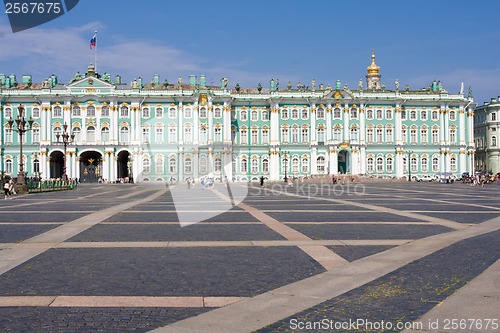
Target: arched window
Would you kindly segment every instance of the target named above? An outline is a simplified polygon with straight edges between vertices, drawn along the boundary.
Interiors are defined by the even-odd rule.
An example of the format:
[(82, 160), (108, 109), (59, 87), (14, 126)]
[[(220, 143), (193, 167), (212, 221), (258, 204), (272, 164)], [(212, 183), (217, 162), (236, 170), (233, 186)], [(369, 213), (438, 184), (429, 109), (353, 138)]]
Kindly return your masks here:
[(292, 160), (292, 173), (297, 174), (299, 171), (299, 159), (296, 157), (295, 156)]
[(452, 172), (456, 172), (457, 170), (457, 166), (456, 159), (455, 157), (451, 157), (450, 162), (450, 171)]
[(158, 174), (163, 174), (164, 170), (164, 161), (163, 156), (160, 155), (156, 157), (155, 170), (157, 175)]
[(356, 127), (352, 127), (354, 128), (351, 128), (350, 133), (350, 140), (355, 141), (357, 141), (359, 139), (358, 136), (358, 129)]
[(491, 145), (492, 147), (496, 147), (497, 145), (497, 140), (496, 136), (492, 136)]
[(437, 110), (433, 110), (431, 116), (432, 120), (436, 121), (437, 120), (439, 119), (438, 115), (438, 111)]
[(258, 119), (258, 114), (257, 110), (252, 110), (251, 113), (251, 120), (253, 121), (257, 121)]
[(155, 142), (158, 144), (162, 144), (164, 140), (163, 129), (164, 128), (160, 126), (156, 126), (158, 127), (155, 127)]
[(192, 172), (192, 161), (190, 157), (188, 157), (185, 159), (184, 166), (184, 173), (187, 174), (191, 174)]
[(417, 159), (416, 157), (412, 157), (410, 160), (410, 164), (411, 172), (417, 172)]
[(254, 174), (258, 173), (258, 160), (254, 158), (251, 161), (251, 170), (252, 174)]
[(77, 126), (75, 128), (74, 126), (72, 132), (74, 136), (74, 141), (76, 142), (80, 142), (82, 137), (81, 136), (81, 128)]
[(432, 162), (432, 171), (434, 172), (438, 172), (439, 170), (439, 159), (437, 157), (433, 157)]
[(269, 129), (266, 127), (265, 126), (262, 130), (262, 144), (266, 145), (269, 144)]
[(341, 112), (340, 108), (335, 108), (333, 112), (333, 118), (336, 119), (340, 119), (341, 117)]
[(242, 174), (246, 174), (248, 171), (248, 167), (247, 160), (248, 159), (244, 158), (241, 160), (240, 171)]
[(33, 108), (32, 114), (33, 118), (39, 118), (40, 116), (40, 109), (35, 107), (36, 108)]
[(143, 160), (143, 173), (148, 174), (150, 173), (150, 169), (151, 163), (150, 159), (147, 157), (146, 156)]
[(424, 156), (421, 160), (421, 166), (422, 172), (428, 172), (428, 159), (425, 157)]
[(170, 127), (169, 128), (169, 143), (174, 144), (177, 142), (177, 134), (176, 127), (172, 126)]
[(383, 158), (381, 157), (377, 157), (376, 162), (377, 172), (382, 172), (384, 171), (383, 164)]
[[(176, 113), (176, 108), (170, 108), (169, 111), (169, 118), (176, 118), (177, 112)], [(202, 108), (205, 110), (207, 109)], [(204, 112), (206, 113), (206, 111)], [(206, 114), (205, 115), (206, 118)]]
[(201, 157), (199, 161), (199, 170), (200, 174), (205, 175), (207, 172), (207, 161), (206, 157)]
[(374, 159), (371, 157), (370, 156), (367, 160), (367, 171), (368, 173), (372, 173), (374, 170)]
[(317, 158), (317, 172), (320, 173), (324, 173), (325, 171), (325, 158), (322, 156), (321, 156)]
[(324, 142), (325, 140), (325, 131), (323, 127), (321, 127), (317, 129), (317, 141), (320, 142)]
[(222, 161), (220, 157), (216, 157), (218, 158), (215, 158), (214, 165), (214, 170), (216, 173), (220, 173), (222, 169)]
[(386, 170), (388, 173), (392, 173), (393, 171), (393, 158), (391, 157), (387, 157), (386, 160)]
[(128, 126), (122, 126), (120, 130), (120, 143), (128, 143), (129, 141), (129, 130)]
[(72, 110), (72, 114), (73, 116), (77, 116), (77, 117), (81, 116), (81, 108), (78, 106), (73, 106)]
[(267, 110), (263, 110), (262, 113), (262, 120), (265, 121), (269, 120), (269, 112)]
[(94, 117), (95, 115), (95, 107), (93, 106), (88, 106), (87, 109), (87, 116), (90, 117)]
[(158, 118), (162, 118), (163, 116), (163, 108), (159, 107), (157, 107), (155, 111), (155, 117)]
[(108, 142), (109, 140), (109, 128), (107, 127), (102, 127), (101, 132), (101, 140), (104, 142)]
[(417, 113), (416, 110), (411, 110), (410, 113), (410, 120), (416, 120), (417, 116), (416, 117)]
[(266, 174), (269, 173), (269, 160), (267, 159), (263, 159), (262, 162), (262, 172)]
[(303, 120), (307, 120), (308, 118), (308, 110), (306, 109), (302, 109), (301, 113), (301, 117)]
[(342, 137), (342, 132), (341, 128), (337, 127), (335, 129), (334, 127), (333, 136), (333, 140), (338, 142), (341, 141)]
[(373, 119), (373, 111), (372, 109), (368, 109), (366, 112), (366, 118), (369, 119)]
[(316, 112), (317, 118), (318, 119), (324, 119), (325, 117), (325, 112), (324, 108), (321, 108), (317, 109), (317, 114)]
[(207, 109), (205, 107), (201, 107), (203, 108), (200, 108), (199, 113), (199, 117), (202, 118), (206, 118), (207, 116)]
[(5, 142), (8, 143), (12, 143), (13, 141), (13, 133), (12, 129), (6, 126), (5, 131)]
[(106, 106), (102, 106), (101, 111), (101, 116), (104, 117), (108, 117), (109, 115), (109, 106), (105, 105)]
[(55, 127), (53, 131), (53, 135), (52, 140), (54, 142), (58, 142), (58, 134), (60, 139), (61, 138), (60, 136), (62, 133), (62, 131), (61, 127)]
[(122, 106), (120, 109), (120, 116), (123, 117), (128, 117), (129, 115), (129, 108), (125, 106)]
[(87, 142), (94, 142), (95, 140), (95, 128), (94, 126), (90, 126), (88, 127), (87, 128)]
[(169, 161), (169, 171), (171, 174), (175, 174), (177, 171), (177, 160), (175, 158), (171, 158)]
[(7, 108), (4, 110), (5, 114), (4, 112), (5, 118), (7, 118), (8, 119), (12, 117), (12, 108)]
[(382, 110), (380, 109), (379, 108), (376, 112), (376, 118), (379, 120), (381, 120), (383, 116)]
[(386, 118), (387, 120), (391, 120), (392, 118), (392, 111), (391, 109), (387, 109), (386, 112)]
[(215, 108), (214, 113), (214, 117), (216, 118), (220, 118), (222, 117), (222, 113), (221, 108)]
[(33, 162), (33, 171), (36, 175), (37, 174), (40, 172), (40, 161), (37, 159), (36, 158)]
[(258, 143), (258, 129), (256, 128), (252, 128), (251, 131), (251, 144), (253, 145), (257, 145)]
[(301, 134), (302, 138), (302, 143), (306, 144), (309, 143), (309, 129), (307, 127), (303, 127), (302, 130)]
[(358, 112), (356, 108), (352, 108), (350, 111), (350, 115), (351, 119), (357, 119), (358, 116)]
[(146, 107), (142, 109), (142, 117), (145, 118), (149, 118), (150, 116), (150, 109)]
[(192, 143), (193, 139), (192, 135), (192, 131), (191, 126), (185, 126), (184, 129), (184, 142), (187, 143)]
[(8, 174), (12, 174), (13, 170), (13, 163), (11, 159), (7, 159), (5, 163), (5, 172)]
[(298, 110), (296, 109), (292, 109), (292, 111), (291, 115), (292, 119), (298, 119), (299, 115), (298, 114)]
[(245, 110), (241, 110), (240, 113), (240, 120), (243, 121), (247, 121), (247, 111)]
[(307, 157), (303, 157), (301, 163), (302, 173), (307, 174), (309, 173), (309, 159)]
[(449, 114), (450, 120), (451, 121), (455, 121), (456, 119), (456, 112), (454, 110), (450, 110)]

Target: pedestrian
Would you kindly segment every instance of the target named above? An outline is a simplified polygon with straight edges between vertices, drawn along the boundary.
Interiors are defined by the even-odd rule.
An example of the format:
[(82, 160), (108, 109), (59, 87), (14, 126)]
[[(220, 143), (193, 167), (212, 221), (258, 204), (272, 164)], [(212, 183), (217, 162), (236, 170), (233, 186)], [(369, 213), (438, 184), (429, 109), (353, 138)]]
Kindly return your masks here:
[(10, 186), (9, 182), (5, 182), (4, 185), (5, 200), (10, 199), (11, 197), (10, 190)]
[(191, 187), (191, 181), (188, 177), (186, 180), (187, 184), (187, 188), (190, 189)]
[(261, 176), (260, 179), (260, 185), (263, 189), (264, 185), (264, 180), (265, 182), (264, 176)]

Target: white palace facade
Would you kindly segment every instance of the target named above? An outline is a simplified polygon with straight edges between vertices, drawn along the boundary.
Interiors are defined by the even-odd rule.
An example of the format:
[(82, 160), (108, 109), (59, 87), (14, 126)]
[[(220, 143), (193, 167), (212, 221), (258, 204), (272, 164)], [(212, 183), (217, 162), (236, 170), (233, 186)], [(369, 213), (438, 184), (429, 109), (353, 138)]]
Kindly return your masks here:
[[(91, 182), (101, 178), (111, 181), (128, 177), (136, 181), (177, 181), (193, 178), (209, 177), (239, 181), (253, 180), (262, 177), (272, 180), (281, 180), (285, 175), (296, 177), (345, 174), (396, 178), (450, 171), (457, 176), (464, 172), (474, 172), (474, 105), (471, 94), (464, 95), (463, 86), (459, 93), (451, 94), (443, 89), (440, 82), (432, 82), (429, 87), (413, 91), (407, 86), (400, 89), (398, 81), (388, 90), (381, 82), (380, 70), (373, 54), (365, 82), (360, 80), (358, 89), (351, 89), (338, 81), (332, 86), (315, 85), (280, 86), (278, 81), (271, 80), (268, 86), (248, 89), (237, 85), (229, 89), (227, 79), (222, 79), (219, 86), (207, 86), (205, 77), (189, 76), (189, 82), (183, 83), (181, 78), (174, 84), (160, 81), (158, 74), (147, 85), (138, 78), (129, 85), (122, 84), (119, 75), (113, 82), (108, 74), (98, 75), (91, 64), (85, 74), (77, 74), (69, 83), (63, 84), (53, 75), (40, 84), (33, 83), (31, 77), (25, 74), (19, 83), (15, 75), (0, 75), (1, 172), (14, 177), (19, 172), (20, 152), (20, 139), (15, 126), (9, 128), (9, 118), (17, 119), (20, 105), (24, 106), (26, 119), (32, 117), (33, 127), (23, 137), (23, 160), (27, 177), (60, 178), (65, 168), (69, 177)], [(74, 140), (65, 145), (60, 141), (66, 124), (67, 134), (74, 135)]]

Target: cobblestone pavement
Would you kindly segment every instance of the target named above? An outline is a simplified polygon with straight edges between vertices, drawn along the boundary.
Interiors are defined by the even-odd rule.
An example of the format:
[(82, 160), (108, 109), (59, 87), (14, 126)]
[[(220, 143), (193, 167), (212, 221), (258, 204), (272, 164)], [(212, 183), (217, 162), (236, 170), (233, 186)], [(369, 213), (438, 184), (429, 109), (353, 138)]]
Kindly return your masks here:
[[(75, 191), (27, 195), (0, 202), (0, 332), (146, 332), (154, 329), (158, 332), (285, 332), (298, 331), (290, 322), (317, 322), (327, 318), (338, 323), (360, 318), (376, 322), (415, 321), (462, 288), (500, 259), (500, 186), (472, 187), (461, 184), (371, 182), (340, 185), (317, 182), (286, 187), (279, 183), (268, 183), (264, 189), (251, 183), (246, 198), (241, 204), (227, 206), (232, 198), (222, 183), (202, 192), (200, 188), (172, 197), (172, 187), (121, 184), (111, 185), (83, 185)], [(403, 329), (367, 330), (328, 329), (304, 330), (311, 332), (399, 332)], [(201, 215), (207, 218), (196, 224), (181, 228), (178, 220), (196, 218)], [(195, 204), (189, 194), (197, 192)], [(234, 184), (242, 189), (246, 184)]]

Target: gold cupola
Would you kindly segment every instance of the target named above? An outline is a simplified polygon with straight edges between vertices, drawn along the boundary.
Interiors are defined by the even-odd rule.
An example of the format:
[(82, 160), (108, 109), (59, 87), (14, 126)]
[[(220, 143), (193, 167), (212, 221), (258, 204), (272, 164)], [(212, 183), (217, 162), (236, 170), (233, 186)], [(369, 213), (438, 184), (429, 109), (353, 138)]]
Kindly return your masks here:
[(366, 78), (367, 82), (367, 89), (374, 90), (382, 89), (381, 88), (380, 80), (381, 78), (380, 71), (380, 67), (375, 64), (375, 55), (373, 50), (372, 52), (372, 61), (371, 65), (367, 67), (367, 74)]
[(372, 62), (370, 66), (367, 67), (368, 76), (369, 75), (379, 75), (380, 67), (375, 64), (375, 55), (373, 52), (371, 58), (372, 58)]

